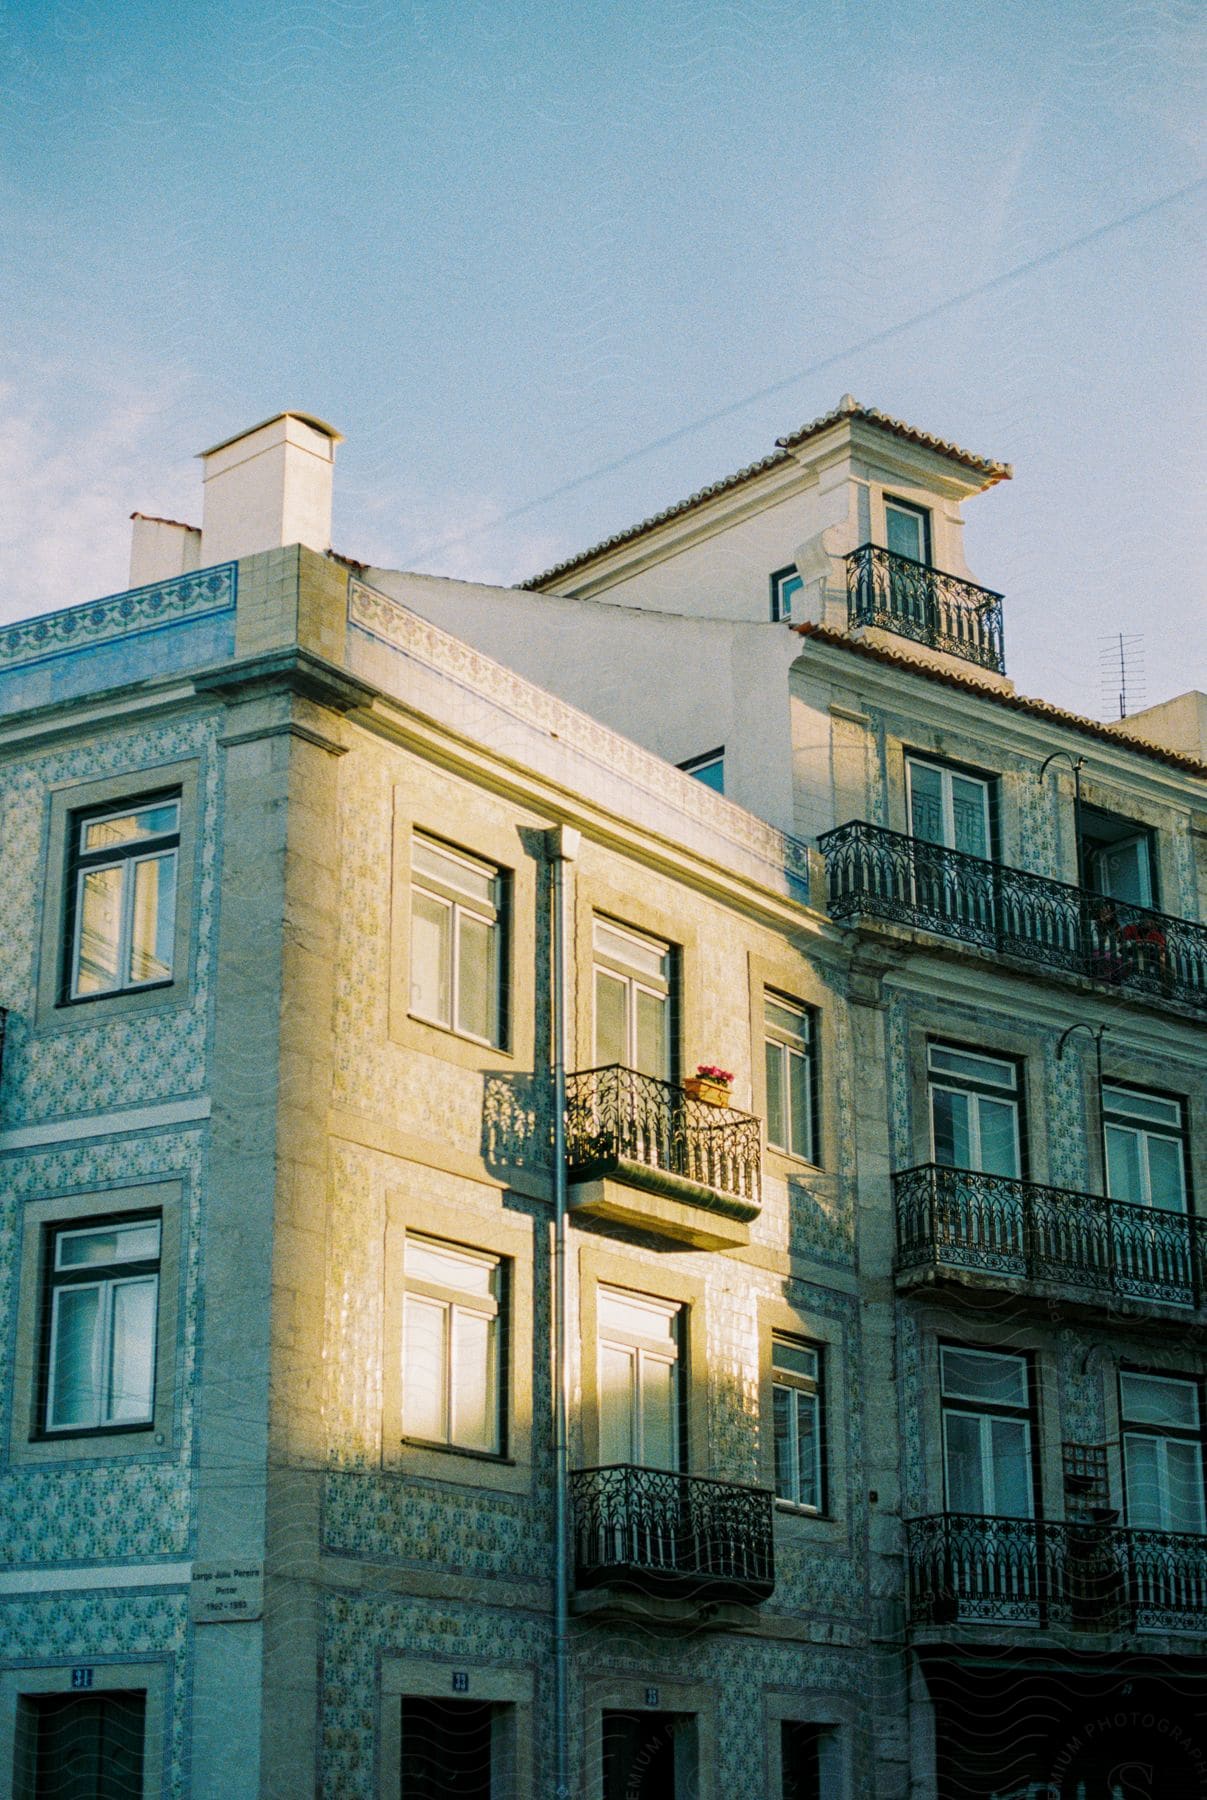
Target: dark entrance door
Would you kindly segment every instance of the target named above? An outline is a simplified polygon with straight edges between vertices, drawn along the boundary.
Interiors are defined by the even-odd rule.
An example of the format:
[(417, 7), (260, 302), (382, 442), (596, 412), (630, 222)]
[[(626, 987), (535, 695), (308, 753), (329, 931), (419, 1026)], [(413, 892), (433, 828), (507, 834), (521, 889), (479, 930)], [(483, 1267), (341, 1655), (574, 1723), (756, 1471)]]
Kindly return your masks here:
[(1196, 1743), (1197, 1734), (1187, 1721), (1181, 1727), (1177, 1717), (1121, 1706), (1108, 1722), (1101, 1721), (1093, 1739), (1074, 1751), (1070, 1765), (1059, 1786), (1060, 1800), (1203, 1800), (1207, 1794), (1207, 1743)]
[(29, 1702), (35, 1726), (34, 1789), (37, 1800), (129, 1800), (130, 1795), (142, 1794), (145, 1694), (132, 1691), (100, 1694), (39, 1696)]
[(405, 1697), (401, 1703), (401, 1793), (404, 1800), (492, 1800), (491, 1774), (493, 1706), (482, 1702)]
[(695, 1765), (695, 1723), (691, 1717), (666, 1713), (613, 1711), (602, 1714), (603, 1800), (696, 1800), (698, 1789)]

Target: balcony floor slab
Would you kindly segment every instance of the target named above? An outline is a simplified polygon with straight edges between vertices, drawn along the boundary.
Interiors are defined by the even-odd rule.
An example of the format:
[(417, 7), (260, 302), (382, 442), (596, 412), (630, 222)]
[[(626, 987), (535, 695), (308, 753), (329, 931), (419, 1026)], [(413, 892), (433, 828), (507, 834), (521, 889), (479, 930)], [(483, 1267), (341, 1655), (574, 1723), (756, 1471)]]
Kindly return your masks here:
[[(745, 1246), (749, 1241), (748, 1219), (757, 1216), (757, 1209), (681, 1177), (618, 1160), (607, 1174), (571, 1174), (568, 1201), (570, 1213), (607, 1220), (700, 1250), (721, 1250)], [(733, 1216), (736, 1208), (746, 1216)]]

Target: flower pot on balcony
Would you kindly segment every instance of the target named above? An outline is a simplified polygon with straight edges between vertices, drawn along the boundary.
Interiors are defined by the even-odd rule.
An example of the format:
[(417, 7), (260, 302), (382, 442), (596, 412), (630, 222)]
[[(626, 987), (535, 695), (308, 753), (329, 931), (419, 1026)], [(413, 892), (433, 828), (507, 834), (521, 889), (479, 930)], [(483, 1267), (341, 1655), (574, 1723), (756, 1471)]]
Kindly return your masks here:
[(719, 1107), (728, 1107), (730, 1098), (729, 1089), (724, 1084), (701, 1077), (695, 1076), (683, 1079), (684, 1092), (691, 1098)]

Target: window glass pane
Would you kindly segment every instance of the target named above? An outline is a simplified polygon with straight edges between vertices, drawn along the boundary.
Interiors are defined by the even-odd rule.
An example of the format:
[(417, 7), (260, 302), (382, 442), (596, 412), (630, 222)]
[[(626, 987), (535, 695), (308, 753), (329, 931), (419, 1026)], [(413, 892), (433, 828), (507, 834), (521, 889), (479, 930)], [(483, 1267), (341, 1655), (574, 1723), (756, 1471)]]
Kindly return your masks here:
[(664, 1306), (621, 1291), (599, 1288), (597, 1292), (597, 1316), (601, 1332), (638, 1340), (675, 1344), (679, 1308), (672, 1306)]
[(445, 1339), (447, 1308), (435, 1302), (408, 1293), (404, 1303), (403, 1382), (403, 1430), (408, 1435), (440, 1441), (447, 1437), (445, 1406)]
[(492, 1041), (496, 1037), (495, 999), (497, 988), (495, 969), (496, 930), (492, 925), (461, 910), (459, 917), (458, 942), (459, 951), (458, 1014), (457, 1024), (460, 1031)]
[(1204, 1514), (1202, 1451), (1199, 1443), (1166, 1439), (1165, 1445), (1168, 1500), (1168, 1530), (1199, 1533), (1203, 1530)]
[(1027, 1403), (1026, 1363), (1022, 1358), (942, 1345), (940, 1353), (943, 1392), (957, 1397), (999, 1405), (1024, 1407)]
[(979, 1096), (976, 1101), (978, 1112), (980, 1144), (979, 1167), (983, 1172), (1015, 1178), (1019, 1175), (1016, 1109), (1012, 1104)]
[(773, 1367), (778, 1371), (790, 1372), (807, 1378), (816, 1379), (818, 1371), (818, 1354), (814, 1349), (776, 1337), (773, 1341)]
[(498, 1449), (498, 1415), (495, 1352), (496, 1329), (492, 1320), (457, 1308), (454, 1317), (452, 1396), (453, 1416), (452, 1441), (466, 1447), (492, 1452)]
[(79, 950), (75, 992), (82, 995), (105, 991), (118, 986), (123, 872), (121, 866), (88, 870), (81, 876), (77, 927)]
[(1147, 1137), (1148, 1167), (1151, 1205), (1183, 1212), (1186, 1206), (1182, 1149), (1180, 1141), (1150, 1133)]
[(1149, 849), (1146, 839), (1135, 839), (1095, 850), (1090, 860), (1097, 891), (1122, 901), (1145, 905), (1150, 902), (1152, 893), (1149, 863)]
[(669, 1077), (667, 1033), (667, 999), (663, 996), (638, 987), (635, 991), (637, 1022), (636, 1068), (641, 1073), (663, 1079)]
[(793, 1008), (781, 1002), (768, 998), (765, 1002), (765, 1021), (768, 1029), (804, 1044), (808, 1041), (808, 1016), (800, 1009)]
[(102, 1288), (94, 1286), (62, 1287), (55, 1293), (52, 1322), (52, 1353), (49, 1426), (92, 1426), (99, 1422), (101, 1348), (98, 1329), (102, 1306)]
[(894, 506), (886, 506), (887, 547), (891, 553), (905, 556), (919, 562), (924, 560), (923, 520), (919, 515)]
[(819, 1459), (819, 1412), (817, 1396), (799, 1392), (794, 1397), (797, 1419), (799, 1500), (803, 1506), (821, 1507)]
[(497, 1259), (475, 1258), (458, 1252), (451, 1248), (407, 1234), (405, 1242), (404, 1265), (406, 1278), (425, 1280), (475, 1296), (489, 1297), (495, 1294), (495, 1278), (498, 1267)]
[(767, 1041), (765, 1045), (767, 1124), (767, 1143), (786, 1150), (790, 1149), (787, 1119), (784, 1074), (785, 1050), (782, 1045)]
[(795, 1438), (794, 1391), (776, 1385), (773, 1390), (774, 1451), (775, 1455), (775, 1489), (779, 1497), (795, 1502), (798, 1498)]
[(411, 974), (411, 1010), (419, 1016), (447, 1025), (451, 1023), (451, 906), (417, 890), (412, 899)]
[(1116, 1199), (1142, 1205), (1144, 1194), (1141, 1167), (1139, 1134), (1132, 1129), (1108, 1125), (1106, 1132), (1109, 1194)]
[(412, 843), (412, 873), (427, 875), (441, 884), (494, 908), (496, 872), (456, 856), (426, 839), (415, 836)]
[(809, 1066), (806, 1057), (791, 1051), (787, 1057), (790, 1097), (791, 1148), (794, 1154), (808, 1159), (811, 1155), (811, 1109), (809, 1087)]
[(1014, 1517), (1030, 1517), (1032, 1510), (1032, 1486), (1030, 1477), (1029, 1428), (1027, 1421), (995, 1418), (989, 1421), (992, 1464), (992, 1480), (991, 1509), (997, 1516)]
[(944, 1427), (946, 1462), (947, 1506), (949, 1511), (981, 1514), (988, 1510), (981, 1445), (981, 1421), (976, 1415), (947, 1411), (944, 1415)]
[(922, 764), (911, 762), (909, 768), (912, 834), (928, 843), (939, 844), (944, 843), (944, 830), (941, 775), (939, 771)]
[(1155, 1438), (1128, 1433), (1124, 1440), (1127, 1516), (1128, 1526), (1144, 1529), (1165, 1529), (1165, 1515), (1160, 1468), (1160, 1445)]
[(1177, 1131), (1181, 1128), (1181, 1109), (1178, 1101), (1170, 1097), (1148, 1094), (1104, 1083), (1103, 1092), (1103, 1105), (1108, 1114), (1122, 1115), (1154, 1124), (1163, 1124)]
[(629, 1056), (627, 1025), (627, 983), (601, 970), (597, 970), (595, 981), (595, 1061), (597, 1066), (617, 1064), (628, 1066)]
[(953, 774), (951, 778), (952, 807), (955, 833), (954, 847), (961, 852), (984, 858), (988, 856), (988, 842), (985, 787), (983, 783)]
[(160, 1227), (158, 1220), (146, 1220), (91, 1229), (60, 1232), (56, 1238), (55, 1268), (59, 1270), (109, 1264), (122, 1261), (144, 1260), (158, 1256)]
[(677, 1466), (676, 1396), (677, 1372), (673, 1363), (643, 1352), (639, 1362), (642, 1391), (642, 1439), (640, 1461), (644, 1466), (670, 1470)]
[(150, 1420), (152, 1413), (157, 1288), (159, 1284), (154, 1276), (139, 1280), (116, 1283), (112, 1289), (110, 1365), (107, 1419), (117, 1423)]
[(632, 1436), (636, 1353), (611, 1344), (602, 1344), (599, 1353), (600, 1463), (606, 1465), (636, 1461)]
[(724, 757), (718, 757), (708, 762), (696, 764), (684, 771), (704, 785), (719, 793), (724, 793)]
[(969, 1118), (970, 1096), (947, 1089), (935, 1087), (931, 1092), (933, 1129), (934, 1161), (941, 1166), (966, 1169), (970, 1167), (972, 1150)]
[(174, 852), (163, 857), (146, 859), (134, 863), (132, 870), (134, 887), (131, 926), (129, 980), (134, 983), (171, 978), (172, 967), (176, 882), (176, 857)]
[(598, 955), (644, 976), (665, 981), (668, 975), (666, 947), (627, 933), (597, 918), (594, 922), (594, 944)]
[(1015, 1091), (1017, 1087), (1017, 1067), (1011, 1062), (988, 1057), (942, 1044), (931, 1044), (928, 1049), (928, 1065), (933, 1071), (955, 1075), (969, 1082)]
[(1199, 1401), (1197, 1384), (1191, 1381), (1164, 1378), (1124, 1371), (1120, 1376), (1121, 1405), (1124, 1417), (1130, 1421), (1169, 1425), (1197, 1431), (1199, 1423)]
[(175, 832), (179, 824), (179, 801), (169, 801), (111, 818), (86, 822), (81, 829), (81, 849), (85, 852), (92, 852)]

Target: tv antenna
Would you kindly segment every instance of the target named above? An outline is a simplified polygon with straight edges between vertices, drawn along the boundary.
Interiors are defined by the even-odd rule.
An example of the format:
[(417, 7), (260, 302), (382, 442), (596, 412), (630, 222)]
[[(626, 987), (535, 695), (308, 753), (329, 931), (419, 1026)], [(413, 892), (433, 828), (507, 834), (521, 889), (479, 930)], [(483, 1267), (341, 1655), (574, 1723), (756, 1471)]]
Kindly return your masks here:
[(1116, 709), (1119, 720), (1143, 706), (1145, 698), (1144, 641), (1142, 634), (1117, 633), (1104, 640), (1099, 657), (1101, 710), (1110, 716)]

